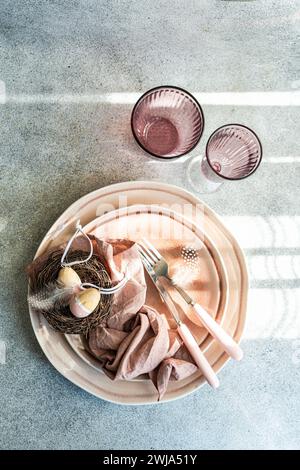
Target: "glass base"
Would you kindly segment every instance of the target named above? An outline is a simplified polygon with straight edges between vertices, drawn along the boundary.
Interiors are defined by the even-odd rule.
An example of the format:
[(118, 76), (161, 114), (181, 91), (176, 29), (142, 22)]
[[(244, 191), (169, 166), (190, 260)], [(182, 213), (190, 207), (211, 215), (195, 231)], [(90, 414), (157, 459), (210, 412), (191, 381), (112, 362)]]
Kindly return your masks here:
[(217, 191), (220, 187), (223, 184), (224, 180), (216, 175), (211, 169), (207, 162), (206, 157), (201, 156), (197, 156), (190, 161), (187, 168), (187, 178), (188, 182), (192, 189), (198, 193), (209, 193)]

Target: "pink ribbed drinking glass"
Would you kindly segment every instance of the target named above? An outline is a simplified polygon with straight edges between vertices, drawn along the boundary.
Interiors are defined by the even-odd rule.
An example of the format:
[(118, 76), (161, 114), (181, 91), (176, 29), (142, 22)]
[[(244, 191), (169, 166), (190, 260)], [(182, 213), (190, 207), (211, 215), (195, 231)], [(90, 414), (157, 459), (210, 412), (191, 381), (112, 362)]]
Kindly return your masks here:
[(139, 145), (147, 152), (155, 157), (172, 158), (181, 156), (189, 152), (196, 146), (200, 139), (203, 132), (204, 124), (204, 118), (202, 108), (193, 96), (181, 88), (168, 86), (162, 86), (147, 91), (136, 103), (132, 112), (131, 123), (133, 134)]
[(213, 171), (220, 177), (230, 180), (238, 180), (246, 178), (256, 170), (260, 163), (262, 156), (262, 147), (258, 138), (254, 132), (246, 126), (235, 124), (230, 124), (218, 128), (210, 137), (206, 146), (206, 156), (207, 162)]
[(229, 124), (221, 127), (214, 131), (207, 142), (205, 155), (203, 158), (199, 157), (191, 161), (187, 172), (190, 183), (196, 191), (204, 193), (208, 192), (212, 192), (219, 188), (222, 183), (226, 180), (241, 180), (253, 174), (260, 164), (262, 157), (262, 147), (259, 139), (253, 131), (244, 125), (234, 124)]

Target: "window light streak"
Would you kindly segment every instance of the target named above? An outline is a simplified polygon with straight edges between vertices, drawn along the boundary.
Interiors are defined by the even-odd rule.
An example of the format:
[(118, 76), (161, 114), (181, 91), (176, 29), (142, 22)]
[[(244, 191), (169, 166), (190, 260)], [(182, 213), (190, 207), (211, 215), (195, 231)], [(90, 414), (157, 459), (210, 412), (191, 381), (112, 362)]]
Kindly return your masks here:
[[(222, 92), (192, 93), (195, 97), (202, 105), (227, 106), (300, 106), (300, 91), (294, 90), (295, 91), (245, 92)], [(57, 104), (75, 104), (88, 103), (95, 104), (99, 103), (120, 104), (134, 104), (142, 94), (134, 92), (111, 92), (113, 93), (71, 94), (67, 93), (57, 94), (13, 94), (7, 93), (4, 100), (9, 103), (30, 104), (34, 103)]]
[(6, 99), (6, 89), (5, 84), (1, 79), (0, 82), (0, 104), (4, 104)]
[(247, 319), (245, 333), (243, 337), (246, 339), (261, 339), (265, 338), (290, 339), (295, 339), (300, 338), (300, 317), (299, 312), (300, 292), (300, 288), (281, 289), (279, 286), (278, 288), (258, 289), (249, 289), (249, 295), (247, 313)]
[[(269, 157), (265, 157), (263, 154), (263, 157), (261, 165), (270, 164), (291, 164), (300, 163), (300, 156), (287, 156)], [(180, 165), (185, 162), (186, 162), (195, 158), (195, 156), (191, 157), (191, 155), (187, 154), (188, 155), (184, 155), (178, 159), (161, 161), (153, 160), (149, 160), (146, 165)], [(200, 152), (200, 156), (202, 155), (203, 157), (203, 152), (204, 151)]]
[(277, 157), (263, 157), (262, 163), (280, 164), (295, 163), (300, 163), (300, 156), (279, 156)]
[(227, 227), (230, 229), (241, 245), (244, 249), (265, 248), (300, 248), (300, 216), (290, 216), (284, 215), (282, 216), (270, 216), (266, 217), (260, 216), (223, 216), (222, 219)]
[(2, 340), (0, 340), (0, 365), (2, 365), (6, 364), (6, 343)]
[(260, 280), (295, 280), (300, 278), (300, 255), (262, 255), (258, 256), (254, 255), (247, 255), (247, 261), (250, 277), (251, 279)]
[(231, 92), (209, 93), (195, 93), (194, 96), (199, 100), (201, 104), (210, 105), (248, 106), (300, 106), (300, 91), (294, 91), (276, 92), (272, 91), (270, 92)]

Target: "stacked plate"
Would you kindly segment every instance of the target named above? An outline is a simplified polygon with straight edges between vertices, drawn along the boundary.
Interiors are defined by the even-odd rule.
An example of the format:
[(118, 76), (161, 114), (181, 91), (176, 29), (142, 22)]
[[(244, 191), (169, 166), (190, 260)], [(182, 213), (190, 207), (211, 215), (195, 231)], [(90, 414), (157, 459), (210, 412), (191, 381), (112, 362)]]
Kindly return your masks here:
[[(132, 240), (140, 240), (144, 238), (150, 240), (168, 261), (172, 272), (195, 299), (201, 305), (239, 342), (245, 321), (248, 281), (246, 268), (243, 254), (236, 241), (213, 211), (191, 194), (178, 187), (152, 182), (127, 182), (100, 189), (83, 197), (66, 210), (50, 229), (37, 251), (36, 256), (71, 237), (78, 218), (87, 233), (92, 233), (102, 239), (130, 238)], [(143, 378), (131, 381), (111, 381), (101, 370), (96, 360), (86, 352), (79, 336), (75, 335), (62, 335), (51, 329), (43, 317), (30, 312), (33, 327), (38, 340), (46, 356), (58, 371), (75, 384), (98, 397), (112, 402), (124, 404), (138, 404), (157, 403), (157, 393), (151, 381)], [(194, 315), (192, 310), (187, 309), (178, 295), (174, 291), (172, 294), (183, 319), (191, 330), (214, 370), (218, 372), (229, 359), (216, 340), (209, 335)], [(200, 371), (184, 380), (171, 382), (162, 402), (174, 400), (190, 393), (206, 382)], [(147, 278), (147, 297), (146, 302), (168, 317), (168, 313), (151, 281)]]

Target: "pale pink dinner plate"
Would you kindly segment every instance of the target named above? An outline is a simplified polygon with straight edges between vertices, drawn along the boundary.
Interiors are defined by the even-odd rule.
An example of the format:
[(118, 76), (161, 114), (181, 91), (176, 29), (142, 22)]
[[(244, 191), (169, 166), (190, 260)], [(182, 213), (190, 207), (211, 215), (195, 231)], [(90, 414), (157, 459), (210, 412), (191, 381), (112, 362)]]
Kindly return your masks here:
[[(129, 239), (137, 242), (145, 238), (153, 243), (154, 245), (167, 260), (170, 268), (170, 272), (195, 300), (199, 303), (221, 324), (225, 318), (228, 299), (228, 283), (226, 271), (220, 254), (212, 241), (193, 221), (188, 219), (182, 214), (164, 207), (152, 205), (135, 205), (110, 212), (95, 219), (84, 227), (84, 231), (106, 241), (113, 239)], [(170, 288), (174, 300), (183, 321), (187, 324), (203, 350), (205, 352), (213, 339), (202, 326), (194, 313), (193, 309), (187, 306), (175, 289)], [(171, 327), (176, 326), (149, 277), (146, 275), (147, 287), (147, 294), (146, 303), (165, 315)], [(85, 348), (79, 335), (66, 335), (66, 339), (77, 354), (90, 365), (101, 371), (100, 364)], [(189, 259), (185, 255), (192, 250), (193, 258)]]
[[(192, 194), (178, 187), (158, 182), (142, 181), (115, 184), (95, 191), (83, 197), (70, 206), (58, 219), (50, 229), (42, 241), (36, 255), (37, 256), (53, 246), (68, 239), (74, 232), (75, 225), (78, 218), (85, 225), (106, 213), (121, 207), (139, 204), (149, 204), (164, 206), (176, 211), (180, 208), (187, 208), (192, 209), (188, 218), (194, 222), (198, 227), (213, 243), (222, 259), (228, 281), (226, 313), (222, 319), (222, 326), (239, 342), (245, 325), (248, 284), (248, 277), (243, 253), (234, 237), (224, 225), (220, 218), (206, 205)], [(30, 311), (33, 328), (40, 345), (48, 359), (61, 374), (75, 384), (93, 395), (111, 402), (122, 404), (144, 404), (157, 403), (157, 393), (151, 381), (112, 381), (102, 373), (90, 365), (73, 350), (65, 336), (52, 330), (42, 316)], [(182, 397), (201, 387), (205, 382), (199, 371), (184, 380), (171, 382), (161, 403)], [(214, 369), (217, 373), (228, 361), (228, 356), (216, 341), (212, 339), (205, 350), (206, 356)]]

